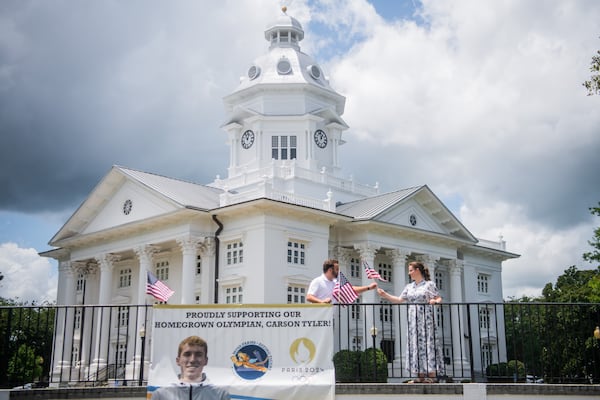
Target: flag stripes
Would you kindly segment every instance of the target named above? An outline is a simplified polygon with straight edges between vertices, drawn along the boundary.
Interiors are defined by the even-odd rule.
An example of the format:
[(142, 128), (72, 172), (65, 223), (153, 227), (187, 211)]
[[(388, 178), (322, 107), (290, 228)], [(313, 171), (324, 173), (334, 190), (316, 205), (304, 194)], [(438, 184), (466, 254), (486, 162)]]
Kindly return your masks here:
[(153, 274), (149, 271), (147, 271), (147, 276), (146, 293), (151, 295), (157, 299), (166, 302), (175, 292), (172, 290), (162, 282)]
[(333, 290), (333, 297), (340, 303), (352, 303), (359, 297), (352, 285), (343, 274), (340, 270), (336, 283)]

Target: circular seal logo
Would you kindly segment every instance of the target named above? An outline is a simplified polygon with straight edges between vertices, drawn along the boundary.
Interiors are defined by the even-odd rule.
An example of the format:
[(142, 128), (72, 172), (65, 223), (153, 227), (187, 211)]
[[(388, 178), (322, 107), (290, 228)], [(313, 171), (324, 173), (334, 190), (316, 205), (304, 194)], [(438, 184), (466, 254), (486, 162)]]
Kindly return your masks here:
[(245, 380), (255, 380), (261, 378), (267, 371), (271, 369), (272, 363), (272, 357), (268, 349), (263, 344), (256, 342), (245, 342), (236, 348), (231, 358), (233, 370), (239, 377)]

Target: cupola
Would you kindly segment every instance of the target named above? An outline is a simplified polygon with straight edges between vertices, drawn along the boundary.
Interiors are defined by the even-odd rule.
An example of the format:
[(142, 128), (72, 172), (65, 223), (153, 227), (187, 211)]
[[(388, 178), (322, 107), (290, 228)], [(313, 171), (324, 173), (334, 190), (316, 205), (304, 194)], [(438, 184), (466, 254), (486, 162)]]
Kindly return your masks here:
[(277, 47), (291, 47), (297, 50), (301, 49), (300, 48), (298, 43), (304, 38), (304, 32), (300, 23), (295, 18), (291, 17), (286, 14), (287, 9), (286, 7), (282, 7), (283, 14), (281, 15), (274, 21), (268, 25), (265, 31), (265, 37), (271, 44), (270, 49)]

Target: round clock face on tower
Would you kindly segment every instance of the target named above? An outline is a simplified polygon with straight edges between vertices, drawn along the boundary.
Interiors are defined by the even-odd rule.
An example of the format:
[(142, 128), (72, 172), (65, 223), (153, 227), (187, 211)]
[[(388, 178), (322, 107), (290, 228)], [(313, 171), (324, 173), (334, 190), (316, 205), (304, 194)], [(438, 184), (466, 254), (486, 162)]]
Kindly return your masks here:
[(132, 209), (132, 201), (129, 199), (128, 199), (124, 202), (123, 207), (123, 212), (125, 215), (129, 215)]
[(248, 130), (243, 133), (241, 140), (242, 148), (247, 149), (251, 147), (254, 141), (254, 135), (253, 131), (249, 130)]
[(316, 144), (319, 148), (325, 148), (327, 145), (328, 140), (327, 137), (326, 133), (322, 130), (321, 131), (320, 129), (315, 131), (314, 136), (314, 140)]

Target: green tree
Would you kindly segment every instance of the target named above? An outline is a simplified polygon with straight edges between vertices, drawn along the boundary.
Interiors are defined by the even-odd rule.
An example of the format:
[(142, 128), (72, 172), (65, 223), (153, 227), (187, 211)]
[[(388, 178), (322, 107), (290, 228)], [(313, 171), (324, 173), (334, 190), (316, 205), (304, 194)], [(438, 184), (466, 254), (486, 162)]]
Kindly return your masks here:
[(44, 305), (39, 306), (0, 297), (0, 339), (0, 387), (11, 387), (30, 382), (34, 379), (45, 380), (49, 373), (52, 348), (53, 333), (55, 320), (55, 308)]
[[(597, 227), (594, 231), (594, 236), (592, 240), (587, 242), (595, 249), (593, 251), (587, 252), (583, 254), (583, 259), (590, 262), (590, 263), (595, 262), (600, 262), (600, 227)], [(597, 207), (593, 207), (589, 208), (592, 215), (600, 216), (600, 201)]]
[(36, 356), (36, 352), (34, 348), (26, 344), (21, 344), (9, 360), (8, 367), (8, 374), (11, 382), (32, 382), (41, 378), (43, 368), (42, 367), (43, 359), (40, 355)]
[(592, 76), (591, 76), (590, 80), (584, 82), (583, 85), (588, 91), (588, 96), (596, 94), (600, 94), (600, 49), (596, 55), (592, 57), (592, 61), (590, 67), (590, 72), (592, 72)]

